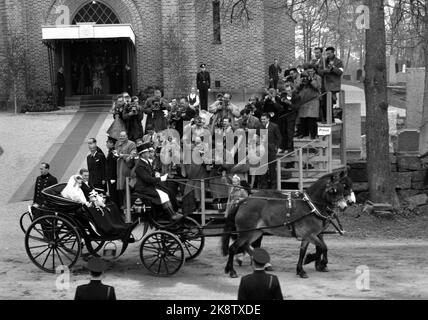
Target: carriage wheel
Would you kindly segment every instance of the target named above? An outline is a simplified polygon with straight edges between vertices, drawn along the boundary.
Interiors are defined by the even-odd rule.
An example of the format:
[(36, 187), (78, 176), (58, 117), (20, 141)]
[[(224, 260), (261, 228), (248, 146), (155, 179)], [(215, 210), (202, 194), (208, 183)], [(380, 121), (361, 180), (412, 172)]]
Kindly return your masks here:
[(21, 229), (25, 234), (26, 232), (33, 221), (33, 217), (31, 213), (27, 211), (28, 212), (23, 213), (20, 218), (20, 225)]
[(176, 234), (182, 242), (184, 249), (186, 258), (186, 262), (195, 258), (201, 253), (205, 243), (205, 238), (203, 235), (202, 228), (200, 224), (192, 218), (186, 216), (179, 230)]
[(174, 274), (181, 268), (184, 263), (185, 259), (183, 246), (180, 240), (172, 233), (165, 231), (155, 231), (144, 238), (140, 247), (140, 257), (144, 267), (152, 273), (161, 276), (169, 276)]
[(99, 257), (101, 256), (97, 253), (104, 247), (105, 241), (101, 240), (92, 240), (88, 242), (90, 243), (85, 242), (85, 246), (88, 252), (81, 254), (86, 256), (91, 255), (95, 257)]
[(76, 228), (67, 220), (58, 216), (49, 215), (36, 219), (29, 227), (25, 236), (25, 246), (27, 254), (33, 263), (39, 268), (47, 272), (55, 273), (57, 267), (62, 265), (71, 268), (77, 261), (81, 253), (81, 238)]

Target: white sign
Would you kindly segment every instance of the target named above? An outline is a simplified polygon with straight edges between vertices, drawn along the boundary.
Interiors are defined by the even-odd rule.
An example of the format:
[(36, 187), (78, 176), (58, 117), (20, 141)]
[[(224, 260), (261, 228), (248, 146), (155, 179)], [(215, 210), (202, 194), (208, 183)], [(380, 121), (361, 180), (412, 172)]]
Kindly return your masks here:
[(92, 24), (81, 24), (83, 25), (79, 25), (79, 38), (94, 38), (94, 28)]
[(318, 135), (321, 136), (326, 136), (331, 135), (332, 130), (331, 127), (320, 127), (319, 125), (318, 130)]

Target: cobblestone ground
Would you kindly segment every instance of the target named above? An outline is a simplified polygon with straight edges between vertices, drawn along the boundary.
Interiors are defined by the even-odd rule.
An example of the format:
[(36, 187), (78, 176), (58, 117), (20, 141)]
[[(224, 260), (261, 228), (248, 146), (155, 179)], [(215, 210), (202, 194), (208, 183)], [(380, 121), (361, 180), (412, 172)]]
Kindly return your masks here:
[[(273, 237), (266, 237), (263, 245), (270, 251), (275, 272), (279, 277), (285, 298), (293, 299), (428, 299), (428, 240), (423, 234), (417, 239), (407, 239), (401, 236), (382, 237), (382, 224), (378, 223), (379, 229), (375, 238), (369, 231), (363, 238), (351, 234), (345, 237), (327, 236), (327, 242), (329, 249), (330, 273), (317, 273), (312, 265), (305, 267), (310, 279), (301, 279), (296, 277), (295, 273), (299, 244), (296, 240)], [(26, 209), (29, 202), (7, 204), (8, 200), (70, 120), (72, 116), (56, 116), (52, 115), (34, 116), (14, 116), (0, 114), (0, 127), (1, 141), (4, 152), (0, 159), (0, 220), (0, 299), (73, 299), (75, 286), (86, 281), (87, 276), (83, 269), (84, 261), (79, 261), (70, 279), (71, 283), (69, 290), (58, 290), (56, 286), (56, 276), (42, 272), (32, 264), (26, 254), (24, 246), (24, 236), (19, 227), (19, 217)], [(220, 255), (219, 238), (209, 238), (201, 255), (194, 261), (185, 264), (177, 274), (169, 278), (159, 278), (152, 276), (143, 268), (139, 259), (139, 244), (132, 244), (123, 257), (111, 264), (104, 282), (114, 285), (119, 299), (235, 299), (240, 279), (230, 279), (223, 271), (226, 259)], [(355, 270), (362, 265), (368, 266), (370, 273), (370, 283), (369, 290), (361, 291), (356, 286), (358, 275)], [(236, 268), (240, 276), (252, 271), (247, 260), (242, 267)], [(388, 222), (388, 229), (394, 228), (394, 222)], [(365, 228), (363, 223), (357, 228)]]

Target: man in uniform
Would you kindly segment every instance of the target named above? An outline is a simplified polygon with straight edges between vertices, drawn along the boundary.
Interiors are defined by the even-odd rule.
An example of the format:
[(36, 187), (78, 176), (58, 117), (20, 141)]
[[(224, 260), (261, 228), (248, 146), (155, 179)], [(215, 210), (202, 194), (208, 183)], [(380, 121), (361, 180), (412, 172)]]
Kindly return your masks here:
[(77, 287), (74, 300), (116, 300), (116, 297), (114, 287), (102, 284), (101, 280), (104, 272), (107, 268), (106, 263), (102, 259), (98, 258), (94, 258), (88, 261), (87, 268), (90, 272), (91, 278), (91, 282), (85, 285), (81, 285)]
[(47, 163), (41, 163), (40, 171), (41, 175), (37, 177), (35, 186), (35, 190), (33, 198), (33, 205), (39, 206), (43, 204), (44, 200), (43, 202), (42, 190), (58, 183), (56, 178), (49, 173), (50, 167), (51, 166)]
[(210, 80), (210, 76), (209, 72), (206, 71), (206, 64), (201, 64), (200, 66), (200, 70), (201, 70), (197, 75), (197, 88), (199, 91), (200, 102), (200, 106), (201, 110), (207, 110), (208, 106), (208, 92), (210, 88), (211, 81)]
[(254, 249), (252, 260), (254, 271), (253, 273), (242, 277), (238, 292), (238, 300), (283, 300), (280, 284), (277, 276), (265, 272), (265, 265), (270, 262), (270, 257), (267, 251), (261, 248)]

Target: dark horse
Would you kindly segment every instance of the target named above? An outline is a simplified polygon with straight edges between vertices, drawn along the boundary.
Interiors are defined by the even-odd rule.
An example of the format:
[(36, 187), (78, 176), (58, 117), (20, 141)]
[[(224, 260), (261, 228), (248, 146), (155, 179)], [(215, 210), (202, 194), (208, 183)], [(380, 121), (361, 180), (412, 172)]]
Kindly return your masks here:
[[(313, 244), (317, 247), (316, 258), (320, 265), (327, 265), (327, 247), (323, 239), (318, 236), (328, 227), (331, 216), (322, 214), (324, 212), (333, 213), (332, 209), (338, 206), (343, 210), (347, 206), (344, 193), (344, 186), (337, 175), (331, 173), (321, 178), (305, 191), (315, 208), (311, 206), (304, 198), (292, 198), (290, 202), (287, 196), (279, 191), (269, 190), (257, 192), (241, 202), (237, 210), (229, 214), (224, 228), (225, 234), (222, 238), (222, 247), (223, 255), (230, 255), (224, 271), (232, 277), (238, 277), (233, 267), (233, 259), (235, 254), (244, 250), (251, 255), (252, 249), (250, 245), (264, 234), (270, 234), (285, 237), (295, 237), (301, 239), (301, 243), (299, 259), (297, 266), (297, 275), (303, 278), (307, 278), (307, 274), (303, 269), (303, 262), (309, 243)], [(229, 246), (231, 235), (230, 231), (236, 229), (238, 238)]]

